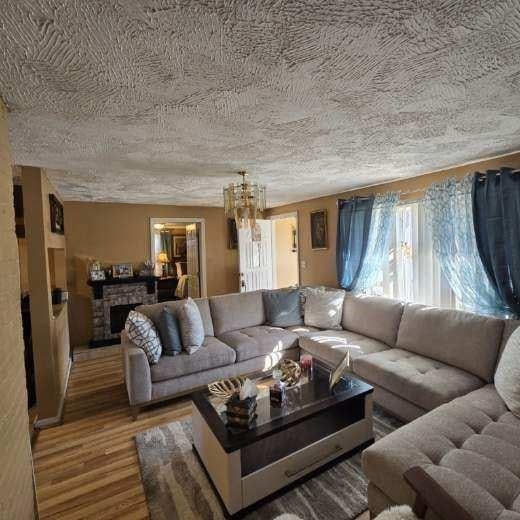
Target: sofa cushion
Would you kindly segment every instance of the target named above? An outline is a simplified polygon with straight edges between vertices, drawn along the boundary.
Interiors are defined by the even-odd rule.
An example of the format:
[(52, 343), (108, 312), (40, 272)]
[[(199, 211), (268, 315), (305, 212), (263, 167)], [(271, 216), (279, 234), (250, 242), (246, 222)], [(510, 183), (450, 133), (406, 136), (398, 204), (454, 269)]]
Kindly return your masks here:
[(503, 352), (496, 371), (494, 380), (497, 391), (507, 406), (516, 416), (520, 417), (520, 328), (517, 328), (511, 335), (508, 340)]
[(195, 353), (203, 344), (205, 338), (203, 321), (198, 307), (195, 303), (193, 299), (189, 298), (184, 300), (178, 312), (178, 317), (180, 326), (183, 348), (189, 354)]
[(263, 291), (262, 295), (265, 313), (266, 324), (277, 327), (285, 327), (303, 324), (300, 293), (299, 289), (283, 289), (277, 290)]
[(260, 325), (265, 322), (265, 316), (262, 297), (262, 291), (249, 292), (229, 294), (211, 297), (210, 302), (211, 313), (213, 320), (215, 335), (219, 336), (229, 331)]
[(145, 352), (147, 358), (150, 365), (157, 363), (161, 356), (162, 350), (162, 346), (158, 332), (153, 322), (145, 315), (137, 311), (133, 310), (128, 315), (125, 324), (125, 330), (130, 341)]
[(312, 288), (308, 287), (305, 291), (304, 324), (325, 329), (341, 330), (341, 321), (345, 291), (338, 289), (334, 290), (323, 287)]
[(236, 351), (236, 358), (237, 362), (268, 354), (272, 354), (275, 362), (276, 353), (296, 346), (298, 341), (298, 335), (290, 331), (275, 327), (261, 325), (227, 332), (219, 336), (219, 339), (231, 347)]
[[(177, 317), (178, 315), (178, 311), (185, 300), (175, 300), (155, 304), (138, 306), (136, 310), (149, 317), (154, 323), (157, 326), (159, 322), (161, 312), (165, 306), (171, 309)], [(214, 336), (213, 322), (210, 310), (209, 301), (207, 298), (198, 298), (193, 300), (198, 306), (204, 325), (204, 331), (206, 336)]]
[(174, 356), (182, 352), (182, 343), (180, 331), (180, 325), (177, 317), (171, 308), (165, 306), (161, 311), (157, 327), (162, 343), (162, 355)]
[(503, 329), (503, 320), (478, 315), (462, 311), (433, 308), (416, 304), (407, 304), (404, 310), (399, 329), (396, 346), (403, 349), (443, 362), (471, 373), (488, 382), (492, 381)]
[(386, 351), (355, 358), (353, 362), (354, 373), (371, 382), (427, 410), (431, 410), (440, 405), (483, 386), (484, 382), (474, 375), (441, 362), (400, 349), (395, 348)]
[(510, 413), (492, 385), (487, 385), (434, 410), (386, 436), (364, 451), (362, 458), (363, 470), (371, 482), (397, 504), (412, 503), (415, 495), (404, 481), (402, 475), (410, 467), (420, 465), (447, 490), (473, 517), (480, 520), (519, 519), (520, 506), (520, 420)]
[(395, 346), (400, 322), (404, 306), (402, 302), (389, 298), (360, 295), (355, 295), (347, 292), (343, 307), (342, 324), (343, 328), (378, 340), (391, 346)]
[(366, 354), (388, 350), (388, 346), (381, 342), (365, 336), (348, 331), (324, 330), (300, 337), (299, 341), (300, 347), (315, 357), (333, 367), (339, 364), (347, 352), (349, 353), (349, 368), (352, 368), (352, 360), (358, 357)]
[(157, 364), (151, 366), (151, 379), (153, 383), (182, 376), (228, 365), (234, 363), (236, 359), (236, 355), (234, 350), (213, 336), (207, 336), (204, 340), (202, 347), (191, 355), (184, 351), (180, 354), (176, 356), (163, 356)]

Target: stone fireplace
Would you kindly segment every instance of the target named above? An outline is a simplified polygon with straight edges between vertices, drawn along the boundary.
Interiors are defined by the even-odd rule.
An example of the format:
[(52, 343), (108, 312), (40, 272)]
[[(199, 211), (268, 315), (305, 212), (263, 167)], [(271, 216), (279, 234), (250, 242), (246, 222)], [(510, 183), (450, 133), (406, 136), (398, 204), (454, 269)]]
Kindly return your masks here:
[(122, 278), (88, 282), (92, 289), (92, 306), (93, 334), (90, 346), (95, 347), (115, 344), (120, 341), (120, 333), (124, 326), (126, 318), (129, 312), (139, 305), (145, 305), (157, 303), (156, 277), (133, 277), (131, 278)]

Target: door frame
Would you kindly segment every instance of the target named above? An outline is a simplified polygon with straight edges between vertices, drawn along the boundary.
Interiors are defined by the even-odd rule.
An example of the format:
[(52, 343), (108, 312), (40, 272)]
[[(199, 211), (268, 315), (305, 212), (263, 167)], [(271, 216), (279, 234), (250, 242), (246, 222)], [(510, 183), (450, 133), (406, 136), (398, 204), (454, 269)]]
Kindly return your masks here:
[[(298, 287), (301, 281), (300, 249), (299, 222), (299, 216), (298, 211), (293, 211), (274, 215), (270, 215), (266, 218), (273, 221), (278, 220), (283, 220), (289, 218), (295, 218), (296, 222), (297, 255), (297, 257)], [(273, 253), (272, 255), (273, 259), (273, 278), (274, 284), (277, 288), (277, 278), (276, 247), (275, 248), (276, 240), (276, 231), (273, 225), (272, 239), (273, 245), (272, 249)]]
[(150, 217), (149, 221), (150, 257), (151, 261), (155, 264), (155, 260), (154, 256), (155, 252), (155, 246), (152, 238), (154, 234), (154, 224), (161, 224), (174, 223), (184, 224), (195, 223), (200, 224), (199, 247), (199, 260), (201, 297), (207, 297), (207, 280), (206, 271), (207, 267), (206, 260), (206, 227), (204, 218), (173, 217), (171, 218), (164, 217), (158, 218), (154, 217)]

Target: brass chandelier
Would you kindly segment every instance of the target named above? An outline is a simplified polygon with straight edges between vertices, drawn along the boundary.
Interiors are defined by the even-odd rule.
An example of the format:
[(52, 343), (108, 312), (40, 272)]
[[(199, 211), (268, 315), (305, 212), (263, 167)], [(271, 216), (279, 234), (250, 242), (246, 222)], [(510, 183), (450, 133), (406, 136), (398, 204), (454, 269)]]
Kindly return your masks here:
[(237, 229), (245, 229), (249, 227), (253, 233), (257, 230), (256, 222), (257, 216), (260, 212), (264, 211), (266, 206), (265, 191), (265, 187), (245, 180), (248, 174), (243, 170), (237, 173), (242, 177), (242, 181), (238, 183), (231, 183), (223, 190), (224, 194), (225, 213), (229, 217), (235, 219)]

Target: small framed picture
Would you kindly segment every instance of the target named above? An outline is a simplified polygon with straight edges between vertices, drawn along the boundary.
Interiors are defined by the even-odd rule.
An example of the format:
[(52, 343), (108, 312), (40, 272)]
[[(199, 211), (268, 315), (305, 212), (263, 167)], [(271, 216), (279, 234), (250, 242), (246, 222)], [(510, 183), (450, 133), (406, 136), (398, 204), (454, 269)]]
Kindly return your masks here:
[(310, 212), (311, 238), (311, 248), (314, 250), (323, 250), (328, 249), (328, 242), (327, 209)]
[(104, 270), (98, 269), (92, 269), (90, 272), (90, 279), (93, 281), (101, 281), (105, 280), (105, 274)]
[(133, 276), (133, 269), (132, 264), (128, 263), (125, 263), (121, 264), (114, 264), (112, 267), (113, 277), (116, 278), (128, 278)]
[(51, 232), (58, 234), (64, 234), (64, 213), (62, 204), (55, 195), (49, 193), (50, 214)]
[(180, 257), (185, 257), (187, 249), (186, 236), (174, 236), (173, 239), (173, 256), (177, 258)]

